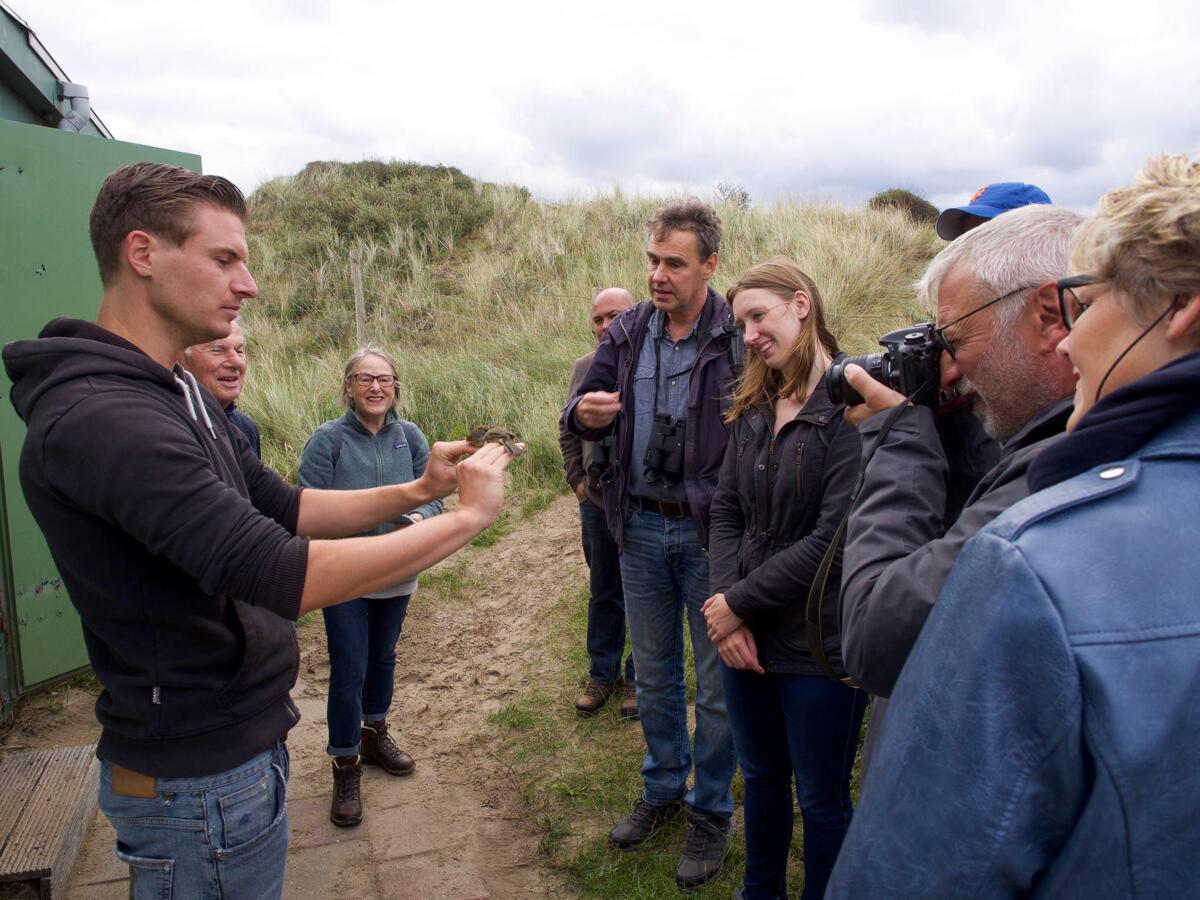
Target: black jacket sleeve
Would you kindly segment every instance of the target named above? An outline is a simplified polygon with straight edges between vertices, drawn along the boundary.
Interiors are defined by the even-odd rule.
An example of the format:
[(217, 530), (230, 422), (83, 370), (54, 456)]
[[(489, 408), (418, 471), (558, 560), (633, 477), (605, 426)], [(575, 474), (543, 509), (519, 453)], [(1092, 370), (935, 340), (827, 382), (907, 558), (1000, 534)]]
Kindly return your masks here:
[(849, 506), (850, 498), (860, 472), (861, 440), (857, 429), (839, 417), (836, 423), (826, 427), (834, 428), (825, 463), (819, 514), (815, 528), (803, 538), (765, 561), (748, 574), (746, 578), (726, 590), (726, 601), (735, 614), (746, 620), (762, 613), (805, 601), (809, 586)]
[[(944, 529), (947, 463), (931, 409), (911, 406), (901, 415), (868, 465), (864, 485), (848, 525), (842, 585), (842, 652), (845, 668), (870, 693), (888, 697), (965, 542), (1006, 509), (1029, 494), (1024, 472), (1034, 451), (1018, 451), (983, 477), (973, 502), (965, 507), (949, 530)], [(884, 414), (878, 414), (861, 425), (865, 447), (873, 444)]]
[[(307, 563), (308, 540), (291, 535), (280, 523), (264, 515), (234, 487), (220, 480), (199, 436), (178, 417), (164, 414), (159, 400), (135, 391), (113, 391), (89, 396), (68, 410), (47, 434), (43, 447), (48, 481), (52, 487), (84, 509), (113, 522), (152, 553), (160, 555), (194, 578), (205, 594), (224, 594), (268, 609), (291, 620), (297, 617)], [(298, 492), (265, 470), (252, 470), (255, 491), (286, 519), (287, 495), (292, 493), (298, 511)], [(101, 436), (80, 448), (78, 435)], [(117, 421), (137, 423), (135, 427), (111, 427)], [(242, 463), (251, 452), (243, 441)]]
[(709, 543), (709, 571), (710, 595), (726, 592), (739, 578), (738, 558), (741, 541), (745, 528), (745, 517), (738, 488), (737, 452), (741, 429), (736, 423), (731, 429), (714, 496), (710, 508)]

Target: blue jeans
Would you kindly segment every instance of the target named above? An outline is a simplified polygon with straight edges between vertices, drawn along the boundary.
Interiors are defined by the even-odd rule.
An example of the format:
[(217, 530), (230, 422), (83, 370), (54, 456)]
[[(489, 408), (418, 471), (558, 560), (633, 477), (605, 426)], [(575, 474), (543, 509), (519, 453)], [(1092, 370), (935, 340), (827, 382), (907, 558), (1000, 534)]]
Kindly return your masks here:
[(285, 801), (289, 761), (286, 746), (280, 743), (236, 768), (200, 778), (157, 778), (155, 798), (119, 796), (112, 791), (112, 766), (107, 760), (100, 763), (99, 806), (117, 832), (116, 855), (130, 867), (132, 897), (136, 900), (200, 900), (281, 897), (288, 846), (288, 826)]
[[(643, 799), (659, 805), (682, 799), (697, 812), (727, 817), (733, 812), (730, 786), (735, 766), (735, 754), (721, 681), (719, 656), (709, 639), (701, 608), (708, 597), (708, 561), (691, 517), (672, 518), (637, 508), (626, 525), (620, 561), (631, 640), (636, 667), (637, 700), (647, 751), (642, 771), (644, 784)], [(692, 789), (684, 795), (693, 760), (693, 744), (687, 732), (687, 705), (684, 676), (683, 618), (686, 609), (696, 672), (696, 725), (694, 739), (695, 776)]]
[[(590, 660), (589, 679), (600, 684), (611, 684), (621, 677), (621, 658), (625, 643), (625, 606), (619, 559), (619, 550), (607, 526), (604, 511), (587, 498), (580, 503), (580, 511), (583, 551), (589, 570), (590, 593), (587, 620), (587, 648)], [(635, 672), (632, 652), (625, 662), (624, 680), (634, 684)]]
[(329, 744), (326, 751), (333, 756), (353, 756), (359, 753), (362, 722), (378, 722), (386, 718), (392, 699), (396, 655), (395, 648), (411, 595), (378, 599), (360, 598), (323, 608), (330, 665), (327, 706)]
[(803, 819), (805, 878), (802, 898), (821, 898), (852, 817), (849, 783), (868, 695), (822, 676), (775, 673), (762, 675), (721, 665), (737, 753), (743, 771), (746, 862), (744, 882), (744, 898), (786, 898), (786, 867), (793, 829), (792, 776)]

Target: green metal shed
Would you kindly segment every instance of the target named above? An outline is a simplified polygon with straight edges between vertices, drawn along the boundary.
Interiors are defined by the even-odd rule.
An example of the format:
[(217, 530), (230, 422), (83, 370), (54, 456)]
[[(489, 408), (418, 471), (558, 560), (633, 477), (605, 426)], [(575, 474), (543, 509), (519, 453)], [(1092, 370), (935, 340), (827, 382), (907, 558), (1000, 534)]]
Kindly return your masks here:
[[(113, 140), (109, 130), (91, 108), (87, 88), (71, 82), (28, 25), (0, 1), (0, 343), (36, 336), (45, 323), (58, 315), (94, 319), (102, 289), (88, 237), (88, 215), (103, 179), (120, 165), (140, 161), (166, 162), (201, 171), (200, 156)], [(18, 461), (25, 430), (9, 399), (11, 383), (0, 369), (0, 718), (10, 718), (13, 701), (27, 690), (77, 672), (87, 665), (80, 625), (46, 545), (23, 499), (18, 478)]]

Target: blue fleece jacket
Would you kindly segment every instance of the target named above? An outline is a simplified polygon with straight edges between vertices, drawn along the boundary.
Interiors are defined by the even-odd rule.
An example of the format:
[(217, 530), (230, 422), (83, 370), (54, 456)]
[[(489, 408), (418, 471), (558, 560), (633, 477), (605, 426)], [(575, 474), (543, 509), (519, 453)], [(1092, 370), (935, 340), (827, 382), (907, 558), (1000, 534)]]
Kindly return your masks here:
[[(374, 435), (361, 422), (354, 410), (348, 410), (341, 418), (323, 423), (310, 437), (303, 451), (298, 477), (300, 486), (323, 489), (355, 490), (410, 482), (422, 476), (429, 458), (429, 443), (417, 426), (399, 418), (393, 410), (388, 413), (383, 427)], [(418, 584), (415, 577), (367, 596), (376, 597), (391, 597), (411, 594)], [(393, 522), (381, 524), (367, 534), (383, 534), (414, 521), (406, 514)], [(441, 512), (444, 506), (439, 499), (412, 510), (426, 519)], [(337, 434), (340, 428), (342, 437), (339, 448)]]

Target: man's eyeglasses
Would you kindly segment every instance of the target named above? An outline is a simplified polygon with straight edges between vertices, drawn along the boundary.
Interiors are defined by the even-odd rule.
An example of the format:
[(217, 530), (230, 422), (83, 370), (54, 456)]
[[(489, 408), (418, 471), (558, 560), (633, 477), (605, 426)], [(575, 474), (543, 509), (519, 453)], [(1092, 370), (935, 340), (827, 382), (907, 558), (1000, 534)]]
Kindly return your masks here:
[(1078, 319), (1088, 307), (1079, 298), (1075, 292), (1075, 288), (1098, 284), (1102, 283), (1102, 279), (1087, 275), (1078, 275), (1062, 279), (1056, 282), (1056, 287), (1061, 317), (1066, 328), (1070, 331)]
[(1030, 284), (1019, 287), (981, 305), (941, 326), (934, 329), (934, 333), (945, 350), (952, 359), (956, 359), (956, 349), (953, 343), (945, 334), (946, 329), (963, 321), (979, 312), (1000, 302), (1022, 293), (1037, 288), (1038, 284)]
[(394, 376), (390, 374), (374, 375), (363, 373), (356, 373), (350, 376), (358, 385), (365, 387), (371, 385), (373, 381), (377, 381), (381, 387), (387, 388), (392, 386), (396, 380)]

